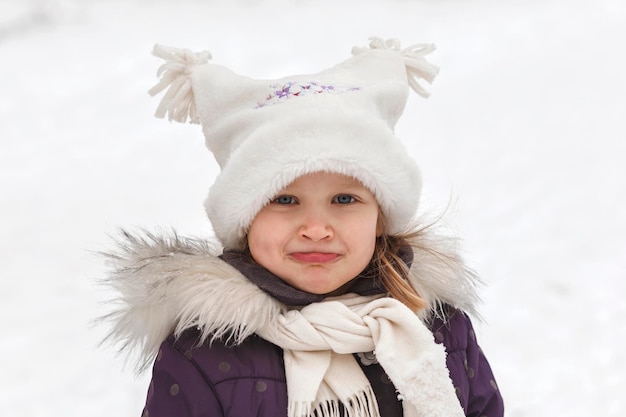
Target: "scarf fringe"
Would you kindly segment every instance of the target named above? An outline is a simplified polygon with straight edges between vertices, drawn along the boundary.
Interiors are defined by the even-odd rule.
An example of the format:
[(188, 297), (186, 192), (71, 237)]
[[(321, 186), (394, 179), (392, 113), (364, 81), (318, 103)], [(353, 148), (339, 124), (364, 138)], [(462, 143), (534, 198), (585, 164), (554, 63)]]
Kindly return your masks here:
[[(364, 390), (359, 392), (352, 397), (341, 400), (341, 405), (339, 400), (333, 399), (321, 400), (316, 404), (314, 408), (312, 403), (304, 401), (290, 401), (288, 407), (288, 417), (381, 417), (379, 411), (375, 395), (370, 385)], [(343, 407), (343, 413), (340, 411)]]

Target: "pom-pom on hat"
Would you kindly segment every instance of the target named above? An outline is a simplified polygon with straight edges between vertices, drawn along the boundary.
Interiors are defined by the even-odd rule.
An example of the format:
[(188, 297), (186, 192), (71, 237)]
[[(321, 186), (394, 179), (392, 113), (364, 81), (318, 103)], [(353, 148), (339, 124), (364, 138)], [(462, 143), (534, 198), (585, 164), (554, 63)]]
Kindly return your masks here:
[(301, 176), (318, 171), (338, 173), (356, 178), (374, 194), (385, 217), (386, 234), (403, 232), (415, 214), (421, 190), (421, 179), (417, 165), (407, 153), (403, 143), (394, 135), (394, 127), (404, 109), (410, 87), (424, 97), (429, 96), (417, 80), (432, 82), (439, 69), (425, 60), (424, 56), (435, 49), (432, 44), (418, 44), (401, 50), (399, 41), (372, 38), (369, 47), (355, 47), (352, 51), (353, 56), (333, 67), (315, 74), (293, 75), (273, 80), (259, 80), (239, 75), (222, 66), (210, 63), (211, 54), (156, 45), (152, 53), (166, 61), (157, 71), (162, 80), (148, 92), (154, 96), (166, 89), (155, 116), (181, 122), (201, 123), (208, 148), (215, 157), (221, 170), (209, 192), (205, 206), (215, 232), (225, 249), (242, 248), (249, 225), (260, 210), (282, 189)]

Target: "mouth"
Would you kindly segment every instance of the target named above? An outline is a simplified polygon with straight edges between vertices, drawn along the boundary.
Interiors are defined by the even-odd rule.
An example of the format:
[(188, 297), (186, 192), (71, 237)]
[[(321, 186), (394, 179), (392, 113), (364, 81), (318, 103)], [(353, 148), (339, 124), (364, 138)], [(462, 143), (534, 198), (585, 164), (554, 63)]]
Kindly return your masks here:
[(299, 262), (308, 263), (318, 264), (331, 262), (339, 258), (340, 255), (336, 253), (312, 252), (296, 252), (290, 254), (290, 257)]

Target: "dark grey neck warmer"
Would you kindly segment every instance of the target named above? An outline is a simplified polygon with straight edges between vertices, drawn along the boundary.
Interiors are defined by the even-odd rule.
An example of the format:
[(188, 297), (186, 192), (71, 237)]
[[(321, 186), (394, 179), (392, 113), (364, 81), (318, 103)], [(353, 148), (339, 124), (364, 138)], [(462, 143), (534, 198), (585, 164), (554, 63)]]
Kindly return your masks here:
[[(254, 261), (248, 252), (229, 250), (220, 255), (221, 259), (241, 272), (245, 277), (264, 291), (282, 303), (291, 306), (303, 306), (323, 300), (327, 295), (309, 293), (295, 288), (290, 285)], [(376, 267), (370, 263), (352, 282), (350, 286), (346, 288), (346, 293), (356, 293), (360, 295), (372, 295), (387, 292), (377, 277)], [(401, 246), (397, 254), (404, 263), (410, 267), (413, 259), (413, 252), (409, 246)]]

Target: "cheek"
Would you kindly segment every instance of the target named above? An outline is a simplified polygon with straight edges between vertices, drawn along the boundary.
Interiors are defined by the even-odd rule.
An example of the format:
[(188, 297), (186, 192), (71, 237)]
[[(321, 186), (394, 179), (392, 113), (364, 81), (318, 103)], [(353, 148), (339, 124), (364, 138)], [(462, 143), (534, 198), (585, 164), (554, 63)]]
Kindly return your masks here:
[(384, 222), (378, 211), (370, 213), (368, 213), (363, 218), (361, 225), (361, 234), (371, 237), (378, 237), (382, 235), (384, 231)]
[(264, 224), (262, 220), (257, 216), (250, 225), (247, 236), (248, 247), (253, 255), (258, 251), (258, 249), (263, 247), (263, 238), (267, 232), (264, 229)]
[(354, 223), (344, 236), (346, 236), (354, 247), (364, 254), (368, 253), (373, 254), (376, 238), (382, 234), (382, 227), (378, 219), (377, 213), (373, 214), (369, 213), (361, 218), (360, 221)]
[(383, 234), (385, 226), (384, 227), (384, 222), (382, 217), (379, 212), (377, 217), (376, 224), (376, 237), (380, 237)]
[(281, 239), (281, 223), (276, 221), (276, 217), (263, 212), (260, 212), (255, 218), (250, 226), (247, 239), (249, 248), (251, 253), (257, 262), (261, 263), (256, 257), (266, 256), (265, 254), (270, 253), (280, 245)]
[(248, 236), (248, 248), (253, 259), (259, 264), (266, 267), (270, 257), (268, 249), (268, 246), (263, 237), (264, 235), (263, 230), (256, 227), (251, 227)]

